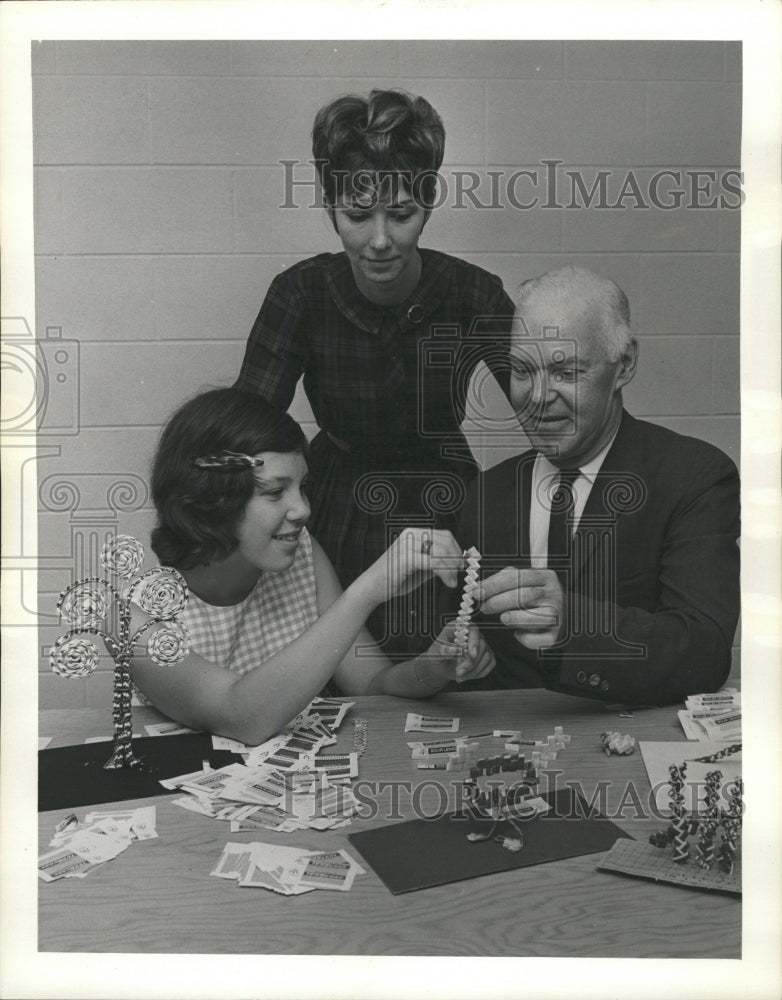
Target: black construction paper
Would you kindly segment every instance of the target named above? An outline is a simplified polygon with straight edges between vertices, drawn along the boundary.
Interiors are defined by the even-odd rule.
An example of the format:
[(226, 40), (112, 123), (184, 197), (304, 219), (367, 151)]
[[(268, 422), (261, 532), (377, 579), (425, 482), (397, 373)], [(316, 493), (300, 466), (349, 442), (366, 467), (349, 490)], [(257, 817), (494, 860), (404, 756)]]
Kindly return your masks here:
[(111, 755), (114, 741), (109, 741), (41, 750), (38, 755), (38, 808), (41, 812), (174, 793), (159, 784), (160, 779), (200, 770), (204, 759), (214, 768), (237, 762), (239, 758), (231, 752), (213, 750), (211, 734), (195, 733), (170, 736), (144, 737), (131, 740), (134, 752), (150, 768), (149, 772), (129, 768), (106, 770), (103, 766)]
[[(608, 850), (618, 838), (630, 837), (612, 822), (595, 811), (591, 812), (581, 796), (568, 786), (540, 796), (551, 805), (551, 813), (528, 821), (517, 821), (524, 834), (525, 842), (521, 852), (512, 853), (493, 840), (472, 843), (466, 839), (469, 832), (487, 833), (492, 821), (455, 813), (428, 820), (416, 820), (389, 825), (373, 830), (350, 834), (348, 838), (391, 892), (399, 894), (480, 876)], [(517, 836), (510, 824), (500, 822), (496, 834), (512, 837)]]

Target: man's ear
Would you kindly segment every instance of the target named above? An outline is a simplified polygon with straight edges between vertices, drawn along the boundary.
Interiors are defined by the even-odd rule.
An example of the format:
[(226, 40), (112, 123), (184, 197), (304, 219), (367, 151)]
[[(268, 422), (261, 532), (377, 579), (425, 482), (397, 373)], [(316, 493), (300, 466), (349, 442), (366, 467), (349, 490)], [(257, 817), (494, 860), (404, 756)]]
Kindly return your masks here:
[(639, 353), (639, 347), (636, 338), (631, 338), (626, 350), (619, 359), (616, 385), (616, 389), (621, 389), (628, 384), (633, 378), (636, 372)]

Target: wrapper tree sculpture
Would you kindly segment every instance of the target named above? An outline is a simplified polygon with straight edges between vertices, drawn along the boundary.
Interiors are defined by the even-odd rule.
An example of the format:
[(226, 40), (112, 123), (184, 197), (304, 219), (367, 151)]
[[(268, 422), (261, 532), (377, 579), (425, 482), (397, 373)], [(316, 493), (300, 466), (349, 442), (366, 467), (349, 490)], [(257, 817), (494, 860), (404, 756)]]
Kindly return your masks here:
[[(190, 640), (186, 626), (175, 618), (185, 607), (188, 597), (187, 585), (179, 573), (170, 567), (158, 567), (137, 576), (144, 559), (143, 546), (130, 535), (118, 535), (105, 542), (99, 559), (107, 576), (88, 578), (71, 584), (61, 593), (57, 607), (61, 620), (72, 627), (56, 641), (51, 652), (51, 664), (53, 672), (65, 678), (88, 677), (98, 665), (99, 651), (91, 636), (100, 636), (114, 661), (113, 719), (114, 729), (114, 745), (112, 755), (103, 767), (109, 769), (142, 767), (142, 761), (134, 755), (132, 747), (132, 685), (130, 661), (142, 636), (147, 634), (146, 653), (155, 663), (164, 666), (178, 662), (188, 654)], [(149, 618), (131, 634), (131, 605), (137, 605)], [(116, 578), (115, 584), (108, 577)]]

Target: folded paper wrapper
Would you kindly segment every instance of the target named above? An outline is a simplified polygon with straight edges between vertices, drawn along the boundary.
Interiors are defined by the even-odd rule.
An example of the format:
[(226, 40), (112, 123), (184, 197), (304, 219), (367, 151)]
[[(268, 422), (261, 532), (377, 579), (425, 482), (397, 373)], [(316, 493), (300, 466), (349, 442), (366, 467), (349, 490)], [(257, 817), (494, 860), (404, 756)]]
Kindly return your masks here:
[[(519, 853), (510, 853), (494, 840), (472, 843), (466, 839), (469, 832), (485, 833), (493, 821), (458, 813), (450, 814), (431, 820), (417, 820), (387, 825), (377, 829), (349, 834), (348, 838), (391, 892), (397, 894), (552, 861), (606, 851), (620, 838), (632, 839), (615, 824), (595, 811), (590, 811), (586, 802), (568, 786), (540, 796), (552, 806), (549, 813), (529, 821), (517, 821), (524, 833), (524, 846)], [(512, 837), (518, 836), (508, 822), (499, 821), (496, 834)]]
[(146, 737), (131, 740), (134, 751), (149, 768), (149, 772), (129, 768), (107, 769), (102, 767), (111, 755), (113, 741), (86, 744), (41, 750), (38, 754), (38, 809), (42, 812), (160, 795), (179, 794), (179, 789), (172, 791), (161, 786), (159, 780), (201, 770), (203, 761), (208, 760), (212, 768), (219, 768), (242, 759), (231, 752), (213, 750), (211, 734), (195, 733), (176, 736)]

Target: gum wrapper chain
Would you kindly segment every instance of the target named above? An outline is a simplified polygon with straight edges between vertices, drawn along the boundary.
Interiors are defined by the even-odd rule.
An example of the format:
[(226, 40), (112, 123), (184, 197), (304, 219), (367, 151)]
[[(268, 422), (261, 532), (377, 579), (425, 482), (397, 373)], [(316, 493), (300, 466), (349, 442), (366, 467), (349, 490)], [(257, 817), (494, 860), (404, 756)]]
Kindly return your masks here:
[[(106, 769), (141, 768), (143, 763), (134, 755), (132, 747), (132, 684), (130, 665), (134, 650), (142, 635), (148, 633), (145, 654), (160, 666), (177, 663), (189, 653), (190, 638), (186, 626), (176, 618), (188, 601), (188, 588), (180, 573), (169, 567), (158, 567), (138, 575), (145, 555), (139, 540), (127, 535), (108, 537), (101, 550), (100, 561), (106, 577), (93, 577), (71, 583), (60, 595), (57, 606), (60, 618), (72, 627), (58, 638), (51, 650), (50, 661), (53, 672), (65, 678), (87, 677), (95, 670), (99, 659), (98, 647), (86, 635), (100, 636), (114, 661), (113, 715), (114, 743), (112, 755), (104, 765)], [(147, 619), (134, 633), (131, 628), (131, 609), (134, 604), (147, 615)], [(112, 616), (117, 620), (116, 635), (106, 623)], [(108, 575), (119, 579), (116, 585), (108, 581)]]
[(707, 763), (714, 763), (724, 758), (742, 752), (742, 744), (738, 743), (726, 747), (710, 755), (696, 758), (692, 758), (694, 762)]
[(697, 861), (703, 869), (709, 869), (713, 863), (715, 838), (719, 822), (719, 809), (718, 804), (722, 772), (713, 770), (706, 775), (705, 797), (706, 801), (705, 816), (700, 826)]
[(357, 717), (354, 720), (354, 727), (352, 748), (352, 752), (359, 756), (363, 755), (367, 746), (368, 735), (367, 722), (363, 718)]
[(721, 810), (718, 805), (722, 776), (721, 771), (713, 771), (706, 774), (705, 789), (705, 808), (703, 818), (688, 817), (683, 805), (683, 788), (686, 771), (686, 762), (680, 766), (671, 765), (669, 769), (671, 777), (669, 784), (672, 820), (667, 829), (652, 834), (649, 838), (649, 844), (663, 850), (673, 843), (673, 853), (671, 859), (677, 866), (686, 865), (690, 856), (689, 838), (698, 833), (696, 861), (699, 867), (708, 873), (712, 870), (718, 836), (720, 841), (716, 856), (719, 870), (726, 876), (732, 876), (738, 847), (743, 811), (743, 783), (740, 777), (722, 790), (728, 800), (728, 810)]
[(718, 855), (719, 868), (726, 874), (731, 875), (733, 871), (739, 836), (741, 827), (743, 807), (743, 782), (740, 777), (732, 785), (729, 792), (729, 805), (727, 810), (721, 812), (722, 834), (722, 839)]
[(467, 561), (463, 592), (455, 627), (454, 636), (454, 641), (457, 647), (462, 651), (466, 650), (468, 642), (468, 635), (471, 618), (474, 608), (473, 592), (477, 586), (481, 556), (476, 547), (472, 547), (464, 553)]
[(689, 856), (688, 827), (688, 819), (684, 804), (683, 789), (687, 766), (685, 762), (680, 768), (675, 765), (670, 766), (669, 796), (672, 813), (672, 825), (674, 840), (673, 860), (678, 863), (686, 863)]

